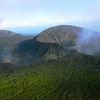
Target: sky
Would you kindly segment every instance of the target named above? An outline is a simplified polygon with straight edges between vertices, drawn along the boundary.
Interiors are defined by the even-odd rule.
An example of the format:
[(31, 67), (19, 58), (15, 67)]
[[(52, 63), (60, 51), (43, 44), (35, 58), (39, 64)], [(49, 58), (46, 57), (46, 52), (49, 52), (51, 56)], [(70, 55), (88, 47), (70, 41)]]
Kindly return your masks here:
[(67, 24), (76, 24), (76, 23), (84, 25), (88, 23), (91, 24), (91, 22), (99, 22), (100, 20), (100, 0), (0, 0), (0, 29), (6, 29), (10, 28), (10, 29), (18, 27), (34, 27), (44, 25), (50, 25)]

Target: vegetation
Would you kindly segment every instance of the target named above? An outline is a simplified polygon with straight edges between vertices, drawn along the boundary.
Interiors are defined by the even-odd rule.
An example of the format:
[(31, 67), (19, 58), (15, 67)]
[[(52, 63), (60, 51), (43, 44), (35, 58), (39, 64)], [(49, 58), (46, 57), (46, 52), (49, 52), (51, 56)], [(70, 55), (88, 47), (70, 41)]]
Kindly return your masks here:
[(51, 61), (40, 64), (35, 64), (31, 66), (24, 66), (19, 68), (19, 67), (13, 70), (14, 71), (5, 72), (1, 71), (0, 74), (0, 100), (100, 100), (100, 64), (98, 59), (88, 56), (80, 55), (76, 57), (70, 57), (67, 59), (61, 59), (57, 61)]

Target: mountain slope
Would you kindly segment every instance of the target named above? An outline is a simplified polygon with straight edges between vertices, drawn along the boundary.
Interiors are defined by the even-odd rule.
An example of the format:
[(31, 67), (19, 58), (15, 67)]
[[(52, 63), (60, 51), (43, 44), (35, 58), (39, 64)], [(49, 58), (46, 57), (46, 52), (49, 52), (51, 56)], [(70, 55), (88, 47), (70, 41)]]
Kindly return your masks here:
[[(7, 71), (7, 66), (3, 67), (2, 68), (0, 75), (0, 100), (100, 100), (100, 60), (92, 56), (88, 56), (79, 54), (75, 55), (72, 55), (69, 57), (65, 59), (57, 59), (56, 61), (52, 61), (38, 64), (34, 64), (30, 66), (15, 67), (13, 67), (17, 69), (9, 69), (9, 67)], [(1, 64), (0, 67), (1, 69)], [(6, 71), (5, 69), (6, 67)]]
[(37, 38), (38, 41), (43, 42), (56, 43), (60, 44), (58, 43), (67, 42), (73, 41), (76, 37), (77, 37), (78, 33), (82, 31), (82, 28), (74, 26), (68, 25), (59, 25), (61, 26), (57, 26), (49, 28), (46, 30), (45, 30), (38, 35)]
[(31, 39), (31, 36), (25, 36), (18, 34), (15, 33), (10, 31), (4, 30), (0, 30), (0, 60), (4, 62), (9, 62), (14, 60), (13, 57), (13, 51), (16, 47), (18, 43), (24, 40)]

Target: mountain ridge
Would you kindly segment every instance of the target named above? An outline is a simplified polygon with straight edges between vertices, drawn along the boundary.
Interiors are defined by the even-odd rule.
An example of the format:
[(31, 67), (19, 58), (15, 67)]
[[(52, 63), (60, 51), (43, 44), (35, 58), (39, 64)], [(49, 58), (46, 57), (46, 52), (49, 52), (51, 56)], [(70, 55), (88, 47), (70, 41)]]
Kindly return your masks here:
[[(12, 48), (5, 49), (7, 50), (5, 51), (3, 57), (9, 60), (5, 60), (8, 61), (10, 60), (7, 58), (9, 58), (12, 57), (11, 59), (13, 63), (20, 64), (30, 64), (36, 61), (36, 62), (43, 61), (47, 61), (61, 59), (65, 57), (67, 58), (68, 56), (73, 54), (76, 53), (76, 54), (79, 53), (79, 54), (83, 53), (86, 54), (81, 50), (85, 49), (79, 45), (76, 44), (76, 40), (78, 36), (79, 32), (80, 33), (84, 34), (81, 32), (85, 29), (80, 27), (69, 25), (58, 25), (60, 26), (51, 27), (39, 33), (39, 34), (32, 38), (27, 37), (21, 38), (21, 41), (17, 40), (17, 43), (15, 42), (15, 45), (12, 45)], [(87, 45), (85, 45), (85, 48), (89, 46)], [(8, 57), (7, 56), (5, 57), (6, 54), (8, 54)], [(10, 43), (12, 43), (11, 42), (7, 42)], [(9, 40), (11, 41), (11, 39)], [(13, 40), (15, 41), (15, 39)], [(88, 55), (87, 53), (86, 55)], [(9, 48), (9, 45), (8, 46)]]

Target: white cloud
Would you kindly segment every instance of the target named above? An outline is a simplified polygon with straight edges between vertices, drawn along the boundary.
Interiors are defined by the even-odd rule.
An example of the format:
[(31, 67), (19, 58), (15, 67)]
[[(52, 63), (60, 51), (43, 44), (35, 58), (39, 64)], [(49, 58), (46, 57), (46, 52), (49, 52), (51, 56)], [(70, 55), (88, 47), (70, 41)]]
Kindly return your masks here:
[(2, 29), (11, 28), (18, 27), (31, 26), (36, 26), (37, 24), (33, 22), (34, 23), (27, 21), (15, 21), (7, 20), (3, 20), (0, 25), (1, 30)]
[[(100, 15), (99, 11), (100, 11), (99, 3), (95, 4), (93, 4), (93, 7), (90, 6), (92, 1), (91, 0), (90, 5), (87, 5), (91, 8), (89, 10), (88, 7), (86, 7), (78, 9), (77, 6), (81, 7), (77, 2), (74, 6), (71, 2), (69, 4), (69, 0), (59, 0), (59, 2), (56, 0), (0, 0), (0, 28), (3, 29), (14, 27), (27, 26), (36, 26), (42, 24), (62, 24), (67, 22), (80, 21), (84, 21), (88, 22), (92, 20), (100, 20)], [(87, 0), (83, 1), (81, 2), (87, 2), (85, 1)], [(75, 0), (77, 1), (79, 0)], [(67, 3), (68, 1), (68, 5)]]

